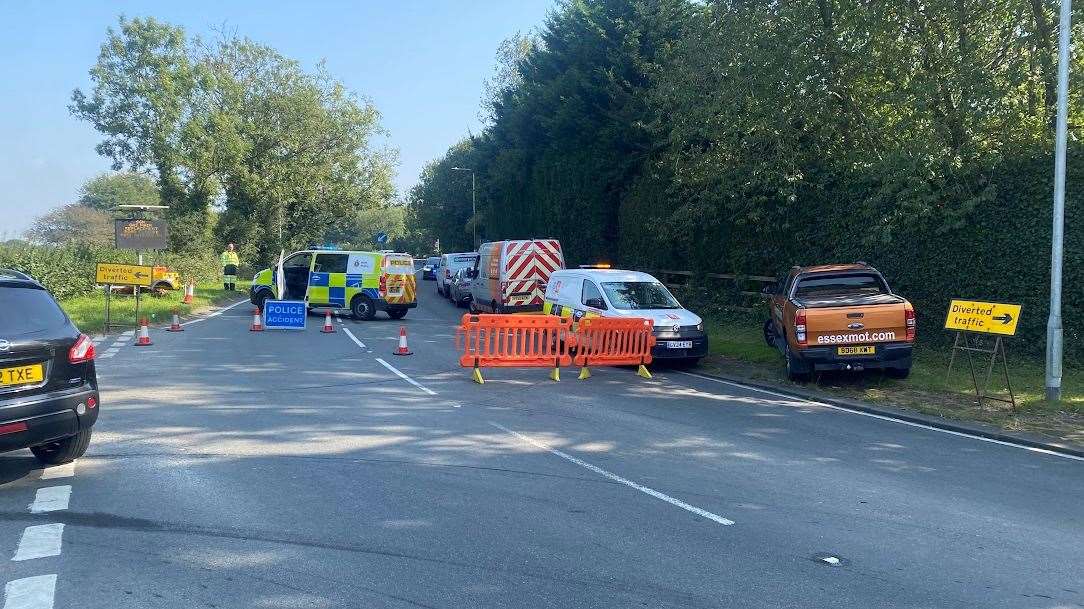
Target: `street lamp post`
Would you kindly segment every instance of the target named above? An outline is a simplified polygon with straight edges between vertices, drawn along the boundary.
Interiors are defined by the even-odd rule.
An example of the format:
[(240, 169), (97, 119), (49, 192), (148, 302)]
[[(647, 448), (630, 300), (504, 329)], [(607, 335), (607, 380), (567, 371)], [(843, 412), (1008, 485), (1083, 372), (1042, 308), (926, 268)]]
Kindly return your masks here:
[(471, 220), (472, 228), (472, 241), (476, 250), (478, 246), (476, 216), (476, 174), (474, 170), (469, 168), (453, 167), (452, 170), (457, 171), (468, 171), (471, 173), (472, 185), (472, 216)]
[(1061, 0), (1059, 36), (1058, 89), (1056, 127), (1054, 192), (1050, 292), (1050, 304), (1047, 325), (1045, 393), (1048, 401), (1058, 401), (1061, 397), (1063, 347), (1063, 333), (1061, 308), (1066, 158), (1068, 75), (1069, 65), (1069, 39), (1071, 20), (1071, 0)]

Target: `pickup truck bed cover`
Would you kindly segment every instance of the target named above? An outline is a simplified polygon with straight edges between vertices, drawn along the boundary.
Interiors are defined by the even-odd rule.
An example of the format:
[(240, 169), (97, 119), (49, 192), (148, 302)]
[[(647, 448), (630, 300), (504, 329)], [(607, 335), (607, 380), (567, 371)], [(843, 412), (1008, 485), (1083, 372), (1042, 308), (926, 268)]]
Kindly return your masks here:
[(906, 301), (901, 297), (893, 294), (875, 294), (865, 295), (845, 294), (840, 295), (800, 298), (792, 298), (796, 305), (802, 308), (814, 308), (837, 307), (901, 304)]

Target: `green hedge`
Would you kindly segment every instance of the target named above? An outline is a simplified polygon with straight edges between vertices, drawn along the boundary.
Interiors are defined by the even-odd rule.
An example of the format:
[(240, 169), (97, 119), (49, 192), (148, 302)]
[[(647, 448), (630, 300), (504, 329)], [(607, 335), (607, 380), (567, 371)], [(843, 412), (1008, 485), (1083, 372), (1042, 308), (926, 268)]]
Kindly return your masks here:
[[(42, 283), (58, 299), (62, 300), (85, 294), (95, 290), (95, 265), (99, 262), (134, 263), (138, 260), (137, 254), (129, 251), (78, 244), (63, 246), (43, 246), (28, 244), (0, 244), (0, 268), (9, 268), (27, 273)], [(200, 281), (214, 281), (219, 275), (217, 256), (211, 253), (198, 256), (163, 252), (156, 254), (144, 254), (144, 263), (162, 265), (180, 273), (182, 277)]]

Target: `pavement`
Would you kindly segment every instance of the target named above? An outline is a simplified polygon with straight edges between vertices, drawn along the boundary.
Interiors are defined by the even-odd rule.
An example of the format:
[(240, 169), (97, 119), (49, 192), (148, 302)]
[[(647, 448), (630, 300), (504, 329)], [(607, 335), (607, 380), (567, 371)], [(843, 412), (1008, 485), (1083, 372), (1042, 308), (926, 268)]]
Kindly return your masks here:
[(847, 410), (679, 370), (658, 369), (649, 381), (624, 368), (594, 368), (592, 378), (580, 382), (570, 367), (556, 384), (543, 369), (486, 369), (486, 385), (476, 385), (458, 364), (452, 338), (461, 311), (437, 296), (432, 282), (419, 281), (420, 305), (403, 320), (414, 356), (394, 357), (400, 321), (336, 319), (334, 334), (321, 334), (322, 317), (309, 317), (306, 331), (248, 332), (252, 308), (247, 302), (188, 323), (180, 334), (152, 329), (152, 347), (134, 347), (132, 338), (105, 340), (113, 355), (98, 362), (102, 411), (89, 452), (72, 466), (42, 470), (27, 450), (0, 454), (0, 582), (6, 582), (3, 609), (75, 608), (458, 607), (779, 607), (1084, 608), (1084, 459)]

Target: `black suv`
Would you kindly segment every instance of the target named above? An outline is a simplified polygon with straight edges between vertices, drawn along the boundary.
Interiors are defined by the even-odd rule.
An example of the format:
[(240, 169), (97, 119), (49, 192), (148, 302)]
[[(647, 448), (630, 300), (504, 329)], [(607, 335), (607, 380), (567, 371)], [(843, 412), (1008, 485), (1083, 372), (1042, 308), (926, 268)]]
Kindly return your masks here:
[(98, 416), (99, 398), (94, 359), (95, 351), (92, 341), (78, 330), (43, 286), (22, 273), (0, 269), (0, 409), (0, 452), (29, 448), (38, 459), (47, 464), (58, 464), (72, 461), (85, 453), (91, 439), (91, 428)]

